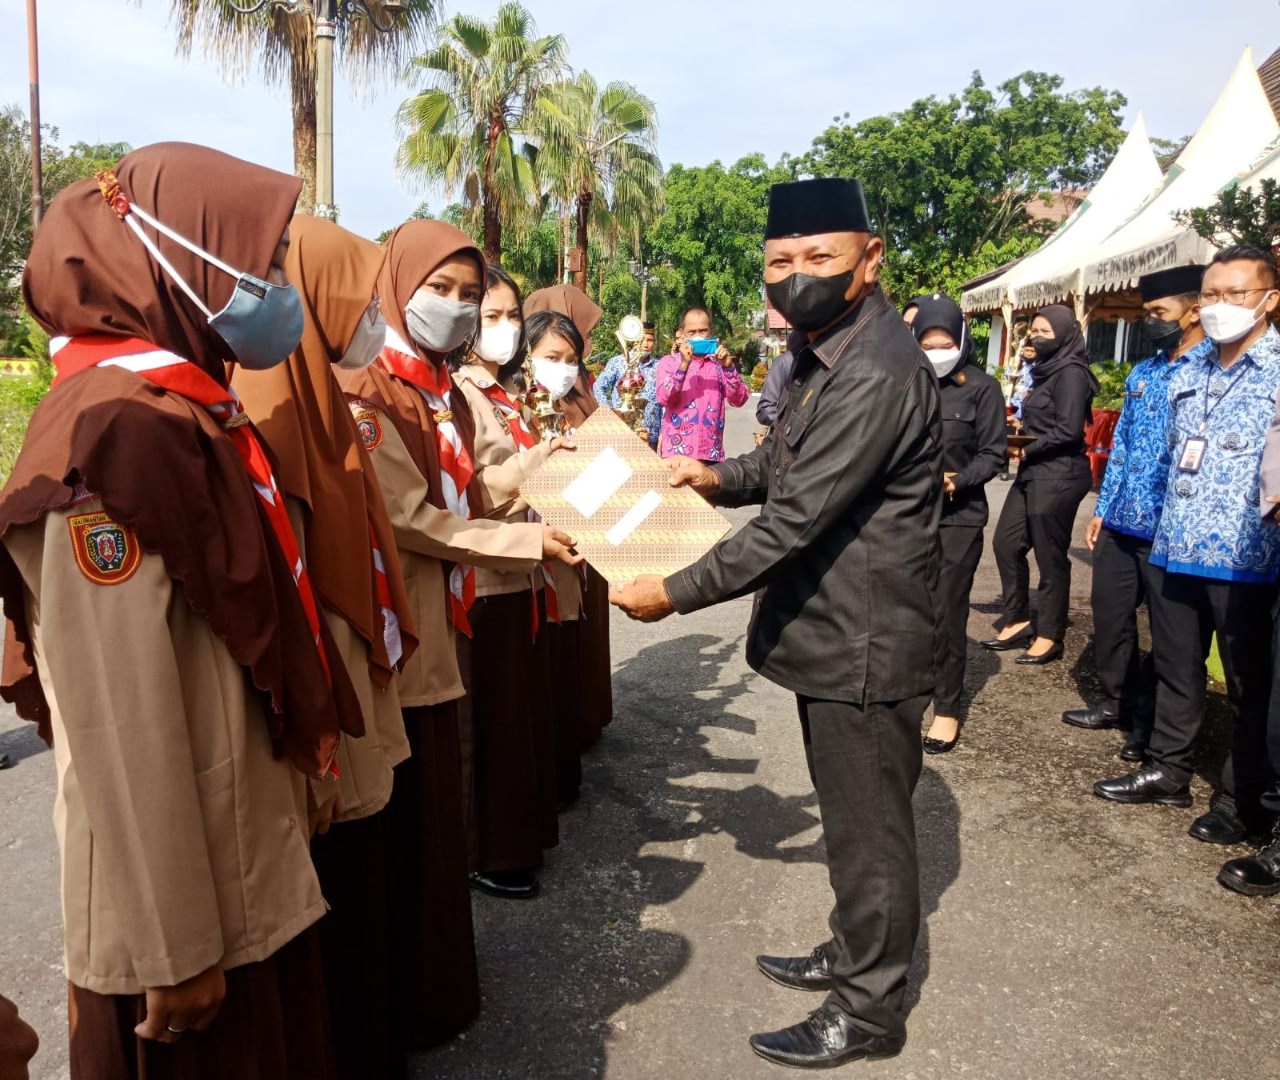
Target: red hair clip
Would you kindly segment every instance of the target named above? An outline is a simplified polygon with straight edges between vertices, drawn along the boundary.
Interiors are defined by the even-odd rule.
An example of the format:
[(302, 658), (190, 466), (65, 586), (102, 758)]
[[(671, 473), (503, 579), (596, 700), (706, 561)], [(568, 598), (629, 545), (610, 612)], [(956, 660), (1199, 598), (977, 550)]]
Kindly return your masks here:
[(117, 176), (113, 170), (107, 169), (96, 173), (94, 178), (104, 199), (121, 220), (127, 216), (131, 209), (128, 198), (122, 191)]

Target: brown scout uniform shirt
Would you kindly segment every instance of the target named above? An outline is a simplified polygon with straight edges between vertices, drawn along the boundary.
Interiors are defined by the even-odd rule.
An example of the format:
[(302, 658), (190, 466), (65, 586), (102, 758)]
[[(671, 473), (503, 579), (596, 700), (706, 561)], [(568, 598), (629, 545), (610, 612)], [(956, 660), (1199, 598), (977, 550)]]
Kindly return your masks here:
[(4, 542), (25, 581), (35, 655), (51, 713), (58, 784), (54, 823), (61, 855), (66, 974), (75, 985), (106, 995), (138, 994), (148, 987), (173, 986), (216, 964), (228, 969), (265, 959), (321, 917), (326, 908), (309, 855), (305, 777), (273, 756), (261, 699), (208, 623), (190, 608), (156, 556), (143, 554), (129, 529), (116, 532), (114, 558), (99, 566), (73, 540), (80, 516), (103, 511), (95, 498), (9, 531)]

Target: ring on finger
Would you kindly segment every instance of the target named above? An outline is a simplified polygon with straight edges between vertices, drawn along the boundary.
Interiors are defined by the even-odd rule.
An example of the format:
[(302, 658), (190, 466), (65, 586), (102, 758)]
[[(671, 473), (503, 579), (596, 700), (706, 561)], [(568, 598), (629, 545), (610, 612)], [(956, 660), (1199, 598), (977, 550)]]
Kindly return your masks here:
[(167, 1024), (166, 1029), (168, 1033), (176, 1037), (179, 1037), (186, 1033), (186, 1028), (179, 1029)]

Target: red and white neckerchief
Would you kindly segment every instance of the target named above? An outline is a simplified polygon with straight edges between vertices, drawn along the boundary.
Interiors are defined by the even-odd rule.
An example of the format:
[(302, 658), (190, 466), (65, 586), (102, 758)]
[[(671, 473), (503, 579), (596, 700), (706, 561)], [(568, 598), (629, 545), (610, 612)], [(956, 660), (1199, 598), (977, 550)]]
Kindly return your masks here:
[(94, 367), (119, 367), (133, 372), (158, 386), (202, 406), (221, 426), (237, 451), (258, 496), (285, 559), (290, 567), (327, 680), (332, 686), (332, 676), (321, 638), (319, 608), (283, 498), (278, 489), (270, 462), (234, 390), (224, 387), (194, 364), (143, 339), (91, 334), (53, 338), (50, 342), (51, 357), (56, 368), (55, 386), (78, 372)]
[(384, 559), (372, 521), (370, 521), (369, 529), (374, 572), (375, 595), (381, 612), (383, 639), (391, 667), (394, 669), (403, 655), (403, 643), (399, 621), (393, 606), (393, 599)]
[[(483, 383), (473, 378), (469, 379), (493, 405), (506, 424), (519, 454), (538, 445), (539, 439), (529, 428), (518, 404), (510, 396), (502, 385), (495, 380), (489, 379)], [(543, 581), (548, 622), (555, 624), (561, 623), (552, 562), (546, 559), (539, 567)], [(532, 591), (531, 632), (535, 640), (540, 626), (540, 612), (537, 593), (536, 581), (531, 581)], [(526, 519), (531, 523), (541, 523), (541, 517), (530, 508)]]
[[(446, 368), (423, 361), (393, 328), (388, 327), (385, 345), (377, 361), (388, 373), (414, 386), (432, 409), (436, 428), (440, 466), (440, 478), (447, 510), (467, 520), (472, 516), (466, 490), (475, 472), (473, 459), (453, 421), (451, 405), (452, 377)], [(474, 567), (456, 563), (449, 576), (450, 614), (455, 629), (471, 637), (469, 612), (477, 596)]]

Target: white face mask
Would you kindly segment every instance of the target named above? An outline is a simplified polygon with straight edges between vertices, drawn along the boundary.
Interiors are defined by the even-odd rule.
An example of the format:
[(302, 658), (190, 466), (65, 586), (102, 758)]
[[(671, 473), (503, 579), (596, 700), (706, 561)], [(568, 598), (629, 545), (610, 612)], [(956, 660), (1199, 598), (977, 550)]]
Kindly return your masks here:
[(961, 349), (957, 348), (931, 349), (924, 350), (939, 380), (946, 377), (957, 365), (961, 356)]
[(413, 294), (405, 308), (406, 326), (412, 338), (425, 349), (440, 354), (447, 354), (458, 348), (475, 333), (479, 319), (479, 304), (465, 303), (440, 296), (427, 289), (419, 289)]
[(362, 314), (352, 338), (345, 352), (336, 365), (341, 370), (361, 370), (371, 365), (381, 351), (385, 343), (387, 324), (379, 310), (371, 324), (369, 317)]
[(482, 327), (474, 349), (477, 355), (486, 361), (500, 366), (509, 362), (514, 356), (519, 345), (521, 326), (505, 319), (496, 324)]
[(578, 369), (577, 364), (568, 364), (542, 357), (533, 357), (532, 361), (534, 380), (547, 390), (553, 400), (560, 400), (570, 391), (577, 379)]
[(1219, 344), (1232, 343), (1246, 336), (1262, 318), (1262, 309), (1266, 301), (1265, 295), (1262, 303), (1253, 308), (1242, 307), (1223, 301), (1201, 308), (1200, 315), (1201, 324), (1207, 336)]

